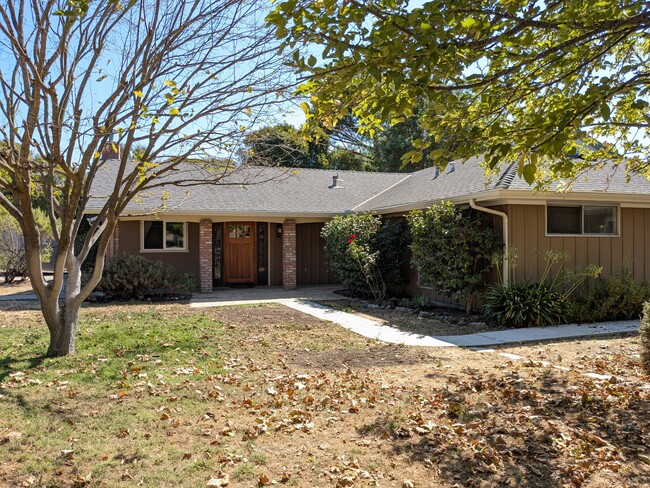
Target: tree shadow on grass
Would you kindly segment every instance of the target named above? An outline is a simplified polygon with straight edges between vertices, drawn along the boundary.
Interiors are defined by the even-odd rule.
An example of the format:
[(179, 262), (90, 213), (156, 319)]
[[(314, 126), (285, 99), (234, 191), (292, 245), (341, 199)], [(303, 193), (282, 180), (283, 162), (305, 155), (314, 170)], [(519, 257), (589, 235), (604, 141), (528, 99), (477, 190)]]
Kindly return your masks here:
[(483, 407), (478, 406), (478, 392), (460, 388), (453, 392), (443, 389), (435, 389), (429, 402), (424, 402), (407, 414), (400, 411), (378, 417), (358, 428), (359, 436), (384, 438), (382, 443), (391, 455), (404, 457), (431, 470), (432, 479), (461, 486), (494, 486), (551, 487), (580, 484), (593, 477), (598, 486), (641, 486), (650, 474), (650, 467), (638, 461), (637, 455), (648, 455), (643, 438), (650, 429), (650, 401), (631, 388), (626, 391), (621, 384), (596, 383), (580, 379), (571, 381), (571, 388), (567, 388), (565, 375), (544, 370), (537, 378), (499, 378), (491, 382), (487, 392), (481, 392)]
[(4, 382), (15, 369), (14, 366), (21, 364), (20, 365), (20, 372), (28, 371), (40, 367), (47, 357), (44, 353), (40, 355), (31, 357), (27, 356), (5, 356), (0, 358), (0, 383)]

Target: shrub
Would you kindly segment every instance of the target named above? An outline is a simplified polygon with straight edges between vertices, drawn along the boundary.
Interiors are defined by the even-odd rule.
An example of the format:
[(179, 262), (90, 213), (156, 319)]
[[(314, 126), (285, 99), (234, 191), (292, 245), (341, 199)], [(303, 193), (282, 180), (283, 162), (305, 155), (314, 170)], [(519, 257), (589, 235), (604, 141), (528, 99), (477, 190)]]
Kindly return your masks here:
[(407, 221), (402, 218), (384, 218), (374, 240), (374, 244), (379, 252), (380, 261), (379, 265), (384, 281), (389, 285), (399, 285), (407, 283), (409, 278), (409, 253), (407, 252), (411, 243), (411, 236), (409, 227)]
[(557, 325), (563, 321), (567, 308), (566, 297), (553, 284), (545, 282), (539, 283), (524, 282), (520, 283), (499, 284), (489, 287), (483, 296), (484, 302), (484, 313), (487, 319), (508, 327), (521, 327)]
[(643, 315), (641, 321), (640, 331), (641, 347), (641, 360), (642, 366), (646, 374), (650, 374), (650, 300), (643, 305)]
[(489, 226), (485, 216), (473, 210), (462, 212), (450, 202), (443, 202), (428, 209), (411, 211), (407, 216), (412, 238), (412, 264), (417, 265), (421, 283), (432, 286), (436, 291), (449, 295), (457, 293), (467, 297), (467, 312), (472, 310), (476, 292), (485, 284), (485, 276), (491, 268), (494, 257), (503, 253), (503, 242), (501, 236)]
[(360, 244), (356, 238), (356, 234), (352, 234), (348, 240), (348, 251), (357, 263), (364, 277), (365, 283), (376, 302), (380, 302), (385, 298), (386, 292), (386, 285), (378, 265), (379, 251), (372, 251), (369, 243)]
[[(487, 319), (509, 327), (540, 327), (559, 324), (565, 320), (569, 311), (569, 296), (589, 277), (597, 277), (603, 268), (591, 265), (582, 270), (565, 271), (563, 267), (568, 258), (565, 252), (549, 251), (545, 257), (546, 265), (538, 283), (527, 281), (519, 283), (512, 281), (506, 284), (501, 283), (490, 286), (483, 296), (484, 300), (484, 313)], [(552, 271), (559, 262), (559, 268), (551, 278)], [(515, 258), (512, 257), (511, 266), (515, 266)]]
[(108, 299), (142, 299), (150, 297), (159, 297), (170, 294), (180, 294), (191, 293), (194, 289), (194, 277), (190, 274), (176, 276), (171, 265), (158, 261), (151, 261), (137, 255), (119, 255), (108, 261), (105, 267), (103, 276), (96, 290), (105, 293)]
[(335, 217), (323, 227), (321, 234), (324, 240), (328, 266), (352, 294), (363, 296), (373, 296), (377, 301), (385, 292), (385, 284), (400, 284), (405, 282), (406, 278), (405, 268), (406, 254), (410, 240), (405, 224), (394, 219), (381, 220), (378, 216), (370, 214), (350, 214)]
[(650, 285), (645, 282), (640, 284), (635, 282), (630, 268), (625, 266), (617, 274), (606, 277), (599, 277), (571, 302), (569, 317), (571, 321), (580, 322), (594, 322), (633, 319), (639, 318), (645, 301), (650, 300)]
[(401, 299), (399, 303), (400, 306), (418, 309), (425, 308), (429, 305), (429, 299), (421, 295), (414, 295), (416, 296)]
[[(13, 283), (17, 277), (24, 277), (27, 273), (27, 267), (23, 234), (19, 222), (2, 207), (0, 207), (0, 274), (4, 277), (5, 283)], [(52, 236), (52, 232), (49, 220), (43, 211), (37, 208), (33, 211), (36, 222), (41, 234), (41, 260), (48, 261), (52, 254), (52, 248), (50, 242)]]

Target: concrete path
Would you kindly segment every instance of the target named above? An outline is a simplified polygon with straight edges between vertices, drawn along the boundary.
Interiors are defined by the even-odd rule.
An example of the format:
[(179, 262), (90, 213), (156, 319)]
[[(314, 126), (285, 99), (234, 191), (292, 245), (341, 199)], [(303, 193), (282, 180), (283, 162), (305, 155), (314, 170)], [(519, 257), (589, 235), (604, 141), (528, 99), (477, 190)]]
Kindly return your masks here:
[(466, 346), (470, 347), (485, 346), (490, 346), (571, 338), (603, 336), (637, 332), (640, 325), (640, 320), (577, 325), (573, 324), (550, 327), (535, 327), (453, 336), (427, 336), (405, 332), (390, 326), (352, 314), (335, 310), (331, 308), (307, 301), (283, 300), (284, 305), (324, 320), (328, 320), (338, 324), (349, 330), (366, 337), (376, 339), (384, 342), (407, 345), (435, 347)]
[(503, 344), (544, 341), (571, 338), (604, 336), (638, 332), (640, 325), (639, 319), (629, 321), (623, 321), (583, 324), (571, 324), (547, 327), (533, 327), (455, 336), (441, 336), (436, 338), (460, 346), (493, 346)]
[(281, 302), (285, 305), (291, 308), (324, 320), (333, 322), (353, 332), (366, 337), (384, 342), (414, 346), (447, 347), (455, 346), (455, 344), (433, 337), (409, 333), (381, 323), (349, 313), (336, 310), (322, 305), (307, 301), (286, 300)]
[(638, 332), (640, 320), (577, 325), (573, 324), (551, 327), (536, 327), (453, 336), (428, 336), (406, 332), (380, 322), (318, 304), (313, 301), (340, 300), (341, 296), (334, 293), (336, 286), (313, 286), (287, 291), (280, 288), (222, 289), (210, 294), (196, 294), (190, 303), (190, 307), (205, 307), (239, 305), (259, 303), (279, 303), (323, 320), (330, 321), (362, 336), (388, 343), (413, 346), (442, 347), (464, 346), (469, 347), (481, 347), (572, 338), (604, 336)]

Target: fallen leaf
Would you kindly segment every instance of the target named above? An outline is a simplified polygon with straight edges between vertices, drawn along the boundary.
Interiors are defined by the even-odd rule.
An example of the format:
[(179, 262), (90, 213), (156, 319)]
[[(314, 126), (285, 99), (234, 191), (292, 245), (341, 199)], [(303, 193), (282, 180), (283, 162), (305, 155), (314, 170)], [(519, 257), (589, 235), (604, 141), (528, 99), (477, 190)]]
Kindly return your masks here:
[(219, 472), (218, 476), (217, 478), (213, 478), (208, 481), (206, 486), (213, 487), (224, 487), (228, 485), (229, 483), (229, 476), (223, 472)]

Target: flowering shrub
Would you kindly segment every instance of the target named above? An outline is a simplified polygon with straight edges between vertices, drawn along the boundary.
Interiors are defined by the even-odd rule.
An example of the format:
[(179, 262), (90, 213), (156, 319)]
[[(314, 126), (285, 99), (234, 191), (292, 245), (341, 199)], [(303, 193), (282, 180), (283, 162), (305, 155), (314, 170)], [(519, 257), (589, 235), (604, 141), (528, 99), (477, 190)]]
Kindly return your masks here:
[(375, 301), (380, 302), (386, 297), (386, 286), (378, 266), (379, 251), (371, 251), (368, 243), (357, 243), (357, 234), (351, 234), (348, 240), (349, 248), (349, 252), (356, 261), (365, 279), (365, 282), (369, 289)]
[(405, 223), (393, 219), (381, 220), (378, 216), (370, 214), (348, 214), (334, 218), (324, 226), (321, 235), (325, 241), (328, 266), (337, 276), (351, 293), (363, 296), (371, 296), (376, 300), (384, 299), (387, 284), (399, 284), (405, 282), (406, 278), (404, 271), (410, 237)]

